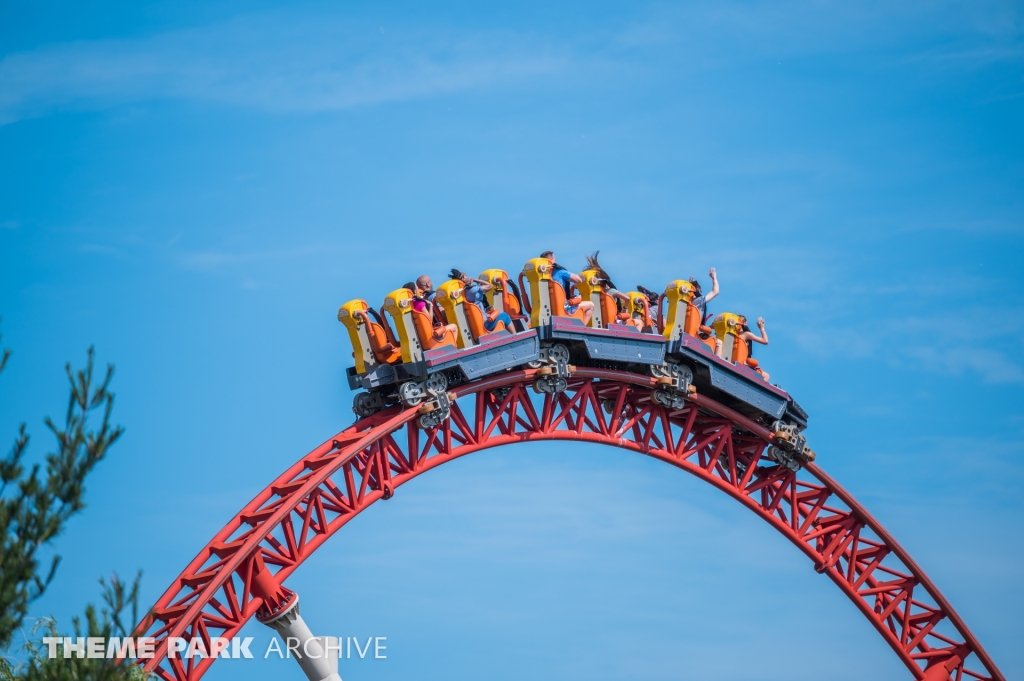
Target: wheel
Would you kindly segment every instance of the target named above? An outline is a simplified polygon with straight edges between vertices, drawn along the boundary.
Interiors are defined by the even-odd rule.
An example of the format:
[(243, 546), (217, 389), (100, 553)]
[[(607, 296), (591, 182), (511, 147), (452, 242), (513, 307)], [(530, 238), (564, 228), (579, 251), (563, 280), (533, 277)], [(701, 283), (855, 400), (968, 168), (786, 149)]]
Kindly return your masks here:
[(442, 423), (447, 415), (439, 410), (435, 410), (419, 416), (417, 421), (420, 428), (426, 430), (436, 427)]
[(555, 386), (557, 379), (549, 375), (539, 376), (533, 384), (534, 391), (540, 394), (546, 394), (555, 392)]
[(427, 392), (433, 395), (437, 395), (445, 392), (448, 386), (448, 382), (447, 378), (444, 374), (439, 372), (429, 376), (425, 383), (425, 387)]
[(654, 402), (664, 407), (672, 409), (682, 409), (685, 405), (684, 397), (676, 392), (671, 392), (658, 389), (652, 390), (652, 398)]
[(565, 378), (549, 375), (540, 377), (532, 384), (536, 393), (556, 393), (565, 391), (567, 388), (567, 381)]
[(384, 402), (379, 393), (359, 393), (354, 397), (352, 409), (355, 414), (360, 417), (366, 417), (370, 416), (385, 407)]
[(684, 404), (684, 400), (680, 397), (668, 391), (656, 389), (652, 393), (652, 398), (654, 402), (666, 408), (675, 409), (681, 408)]
[(547, 348), (547, 355), (549, 359), (554, 362), (562, 362), (569, 363), (570, 355), (568, 348), (564, 345), (560, 344), (555, 344)]
[(401, 385), (398, 391), (402, 403), (410, 407), (416, 406), (428, 395), (422, 383), (411, 381)]

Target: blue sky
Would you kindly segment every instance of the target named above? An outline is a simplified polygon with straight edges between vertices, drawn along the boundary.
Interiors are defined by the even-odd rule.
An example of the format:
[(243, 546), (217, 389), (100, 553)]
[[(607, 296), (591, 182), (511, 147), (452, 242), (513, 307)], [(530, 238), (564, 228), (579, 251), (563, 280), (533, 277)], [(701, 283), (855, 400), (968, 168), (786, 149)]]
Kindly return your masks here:
[[(63, 362), (82, 363), (88, 345), (116, 367), (117, 419), (128, 431), (87, 487), (88, 508), (56, 543), (64, 560), (52, 590), (33, 610), (65, 621), (98, 593), (97, 577), (143, 569), (147, 605), (239, 508), (291, 462), (352, 421), (343, 373), (352, 352), (334, 313), (354, 296), (376, 301), (417, 274), (502, 267), (511, 271), (548, 247), (574, 268), (595, 248), (619, 284), (652, 286), (718, 268), (723, 292), (711, 309), (765, 316), (772, 343), (758, 358), (812, 415), (808, 435), (821, 463), (890, 529), (945, 592), (1010, 679), (1024, 674), (1021, 570), (1024, 466), (1024, 274), (1024, 10), (1013, 2), (570, 3), (491, 6), (327, 3), (6, 3), (0, 6), (0, 312), (5, 344), (16, 352), (0, 381), (0, 435), (27, 421), (36, 458), (50, 447), (41, 419), (64, 409)], [(388, 660), (343, 662), (343, 678), (821, 679), (904, 678), (906, 673), (861, 615), (792, 547), (749, 513), (681, 472), (617, 450), (538, 444), (483, 453), (424, 476), (347, 527), (290, 579), (316, 632), (388, 637)], [(293, 662), (220, 662), (209, 679), (301, 678)]]

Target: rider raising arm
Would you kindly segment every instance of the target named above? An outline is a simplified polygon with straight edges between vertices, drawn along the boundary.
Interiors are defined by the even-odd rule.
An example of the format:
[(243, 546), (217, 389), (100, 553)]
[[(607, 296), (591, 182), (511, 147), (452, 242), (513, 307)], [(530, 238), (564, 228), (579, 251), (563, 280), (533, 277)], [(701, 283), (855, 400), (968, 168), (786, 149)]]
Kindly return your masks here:
[(692, 300), (692, 304), (699, 310), (702, 324), (707, 318), (707, 303), (718, 295), (720, 291), (716, 273), (716, 269), (713, 267), (709, 269), (709, 274), (712, 281), (712, 290), (706, 295), (703, 294), (700, 284), (695, 278), (691, 277), (689, 282), (694, 286), (697, 296)]
[[(769, 341), (763, 318), (759, 317), (757, 320), (757, 325), (760, 331), (760, 335), (754, 334), (747, 325), (745, 317), (741, 317), (743, 326), (741, 331), (738, 335), (739, 340), (746, 342), (749, 341), (765, 345), (768, 345)], [(765, 371), (751, 358), (748, 363), (766, 382), (770, 380), (770, 375)]]
[(768, 345), (769, 341), (765, 327), (765, 323), (762, 317), (757, 318), (757, 325), (760, 331), (760, 335), (755, 335), (746, 324), (746, 317), (742, 318), (743, 325), (743, 331), (737, 336), (744, 341), (753, 341), (764, 345)]

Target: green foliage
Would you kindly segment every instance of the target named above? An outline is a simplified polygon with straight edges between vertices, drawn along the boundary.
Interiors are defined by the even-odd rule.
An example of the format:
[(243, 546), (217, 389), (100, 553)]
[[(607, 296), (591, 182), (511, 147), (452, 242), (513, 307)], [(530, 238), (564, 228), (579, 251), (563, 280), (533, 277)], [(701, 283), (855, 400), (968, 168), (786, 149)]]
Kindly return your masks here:
[[(36, 622), (22, 648), (25, 661), (17, 666), (8, 662), (0, 664), (0, 681), (144, 681), (154, 677), (130, 660), (76, 658), (64, 658), (61, 646), (57, 646), (57, 657), (49, 658), (49, 647), (42, 642), (44, 637), (62, 638), (53, 619), (43, 619)], [(91, 603), (85, 608), (84, 618), (73, 617), (74, 637), (101, 637), (105, 640), (112, 636), (125, 637), (131, 634), (131, 625), (137, 620), (140, 573), (129, 586), (114, 573), (109, 582), (100, 578), (105, 606), (98, 611)], [(128, 621), (124, 617), (130, 607), (131, 617)]]
[[(56, 439), (56, 449), (45, 457), (45, 468), (35, 463), (28, 472), (22, 462), (30, 441), (25, 424), (21, 423), (11, 451), (0, 460), (0, 635), (0, 651), (9, 651), (14, 634), (21, 628), (31, 602), (43, 595), (54, 577), (61, 558), (55, 555), (48, 561), (44, 576), (40, 571), (40, 551), (61, 533), (69, 519), (84, 508), (84, 480), (123, 433), (122, 427), (110, 425), (114, 396), (109, 389), (114, 367), (110, 366), (97, 386), (94, 374), (94, 350), (88, 349), (86, 367), (74, 372), (68, 363), (65, 368), (70, 385), (70, 395), (63, 425), (58, 425), (48, 418), (44, 422)], [(75, 680), (142, 679), (147, 676), (132, 662), (100, 659), (48, 659), (48, 649), (41, 642), (43, 636), (58, 636), (54, 620), (38, 620), (21, 649), (23, 662), (0, 654), (0, 681), (19, 679), (66, 681)], [(92, 604), (86, 607), (84, 620), (73, 618), (75, 636), (128, 636), (128, 628), (137, 620), (138, 576), (129, 587), (113, 575), (109, 583), (101, 579), (105, 606), (98, 612)], [(0, 353), (0, 373), (5, 368), (12, 352), (6, 349)], [(132, 619), (126, 625), (121, 615), (129, 605)], [(101, 415), (98, 429), (94, 427), (96, 411)]]
[[(0, 580), (0, 650), (7, 647), (15, 630), (20, 626), (31, 602), (43, 594), (55, 575), (60, 560), (59, 556), (52, 556), (44, 577), (40, 577), (39, 550), (61, 532), (69, 518), (84, 508), (84, 480), (124, 431), (109, 424), (115, 396), (108, 390), (114, 368), (109, 365), (102, 383), (94, 387), (94, 351), (90, 347), (85, 368), (74, 373), (68, 363), (66, 369), (71, 389), (63, 427), (59, 427), (49, 417), (44, 421), (57, 440), (56, 450), (46, 456), (45, 474), (41, 473), (38, 463), (27, 473), (22, 463), (30, 439), (22, 423), (12, 449), (0, 462)], [(102, 421), (98, 430), (93, 430), (89, 421), (90, 413), (102, 409)], [(4, 350), (0, 366), (1, 371), (10, 357), (10, 350)]]

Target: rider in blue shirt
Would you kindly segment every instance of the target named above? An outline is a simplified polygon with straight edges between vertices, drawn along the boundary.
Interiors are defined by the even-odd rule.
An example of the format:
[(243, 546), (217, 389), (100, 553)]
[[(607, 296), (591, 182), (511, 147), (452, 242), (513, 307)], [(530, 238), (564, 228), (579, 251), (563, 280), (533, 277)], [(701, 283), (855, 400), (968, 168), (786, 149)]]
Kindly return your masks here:
[(552, 264), (552, 280), (562, 285), (566, 295), (565, 310), (567, 315), (573, 315), (579, 310), (583, 310), (583, 324), (588, 324), (593, 313), (594, 305), (592, 301), (571, 302), (571, 284), (583, 282), (582, 276), (570, 272), (565, 268), (556, 264), (556, 259), (553, 251), (545, 251), (539, 256), (549, 260)]
[(472, 279), (462, 271), (453, 268), (449, 274), (450, 278), (460, 281), (463, 285), (463, 296), (467, 302), (477, 305), (483, 313), (485, 330), (492, 331), (496, 328), (498, 322), (503, 322), (507, 330), (514, 333), (511, 317), (506, 312), (498, 312), (489, 306), (485, 291), (491, 290), (493, 285), (482, 279)]

